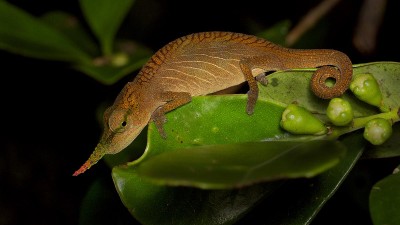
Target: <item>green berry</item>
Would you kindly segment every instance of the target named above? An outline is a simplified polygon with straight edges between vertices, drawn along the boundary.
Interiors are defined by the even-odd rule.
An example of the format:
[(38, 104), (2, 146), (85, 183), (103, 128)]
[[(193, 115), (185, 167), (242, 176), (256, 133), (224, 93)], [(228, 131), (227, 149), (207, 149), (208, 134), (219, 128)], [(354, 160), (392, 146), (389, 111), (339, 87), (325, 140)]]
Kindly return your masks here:
[(380, 107), (382, 106), (382, 95), (377, 82), (375, 78), (370, 74), (355, 74), (352, 81), (350, 85), (350, 89), (354, 94), (357, 98), (367, 103), (375, 106)]
[(290, 104), (285, 110), (282, 115), (282, 118), (280, 124), (282, 128), (291, 133), (296, 134), (304, 134), (321, 135), (327, 133), (327, 129), (323, 123), (318, 119), (312, 115), (309, 111), (302, 107), (298, 106), (294, 104)]
[(367, 123), (365, 127), (363, 137), (367, 140), (372, 144), (375, 145), (380, 145), (383, 143), (391, 136), (392, 132), (392, 128), (391, 124), (388, 120), (381, 118), (376, 118), (367, 122)]
[(337, 126), (344, 126), (349, 124), (353, 119), (353, 111), (351, 106), (349, 102), (343, 99), (339, 98), (334, 98), (330, 100), (330, 101), (326, 112), (328, 117), (333, 124)]

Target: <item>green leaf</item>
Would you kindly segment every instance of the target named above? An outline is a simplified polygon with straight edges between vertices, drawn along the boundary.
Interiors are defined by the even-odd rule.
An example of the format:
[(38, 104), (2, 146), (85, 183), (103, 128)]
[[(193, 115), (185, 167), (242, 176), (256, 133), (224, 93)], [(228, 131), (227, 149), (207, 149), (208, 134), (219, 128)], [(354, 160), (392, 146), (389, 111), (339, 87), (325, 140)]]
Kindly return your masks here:
[(397, 123), (393, 125), (393, 133), (391, 137), (384, 143), (381, 145), (376, 145), (378, 146), (373, 145), (369, 145), (364, 154), (363, 157), (368, 158), (384, 158), (395, 157), (400, 156), (400, 138), (399, 140), (400, 134), (400, 124), (398, 123)]
[(98, 58), (93, 60), (93, 63), (89, 64), (82, 64), (74, 65), (74, 68), (84, 73), (98, 81), (104, 84), (109, 85), (114, 84), (122, 78), (136, 70), (140, 69), (147, 61), (151, 55), (152, 52), (148, 49), (132, 41), (118, 41), (116, 51), (118, 52), (113, 55)]
[(90, 57), (77, 46), (67, 37), (61, 33), (45, 24), (38, 19), (32, 16), (10, 4), (4, 1), (0, 1), (0, 48), (5, 50), (26, 56), (44, 59), (65, 61), (82, 63), (82, 64), (90, 62)]
[(231, 95), (217, 96), (200, 96), (193, 98), (191, 103), (183, 106), (167, 114), (167, 121), (164, 125), (164, 129), (167, 135), (166, 139), (162, 138), (155, 127), (154, 123), (149, 124), (148, 135), (148, 144), (144, 155), (139, 160), (133, 163), (138, 163), (158, 154), (178, 149), (197, 146), (237, 143), (270, 140), (275, 140), (290, 136), (280, 128), (279, 123), (284, 108), (277, 104), (268, 102), (260, 99), (255, 106), (255, 112), (250, 116), (246, 114), (247, 95)]
[[(361, 156), (366, 142), (363, 139), (362, 134), (356, 133), (346, 136), (340, 142), (345, 145), (347, 149), (346, 156), (334, 167), (312, 179), (306, 180), (294, 180), (287, 182), (282, 186), (271, 196), (267, 198), (246, 217), (239, 222), (239, 224), (248, 224), (259, 225), (263, 224), (276, 225), (284, 224), (297, 225), (309, 225), (322, 208), (335, 193), (343, 182)], [(255, 221), (263, 221), (261, 222), (253, 222)]]
[(92, 30), (100, 42), (102, 49), (104, 55), (110, 55), (113, 51), (113, 45), (115, 36), (123, 20), (134, 2), (134, 0), (119, 0), (117, 5), (115, 1), (105, 0), (80, 0), (80, 5), (86, 19)]
[(374, 185), (370, 193), (369, 204), (371, 216), (374, 225), (391, 225), (400, 224), (400, 215), (399, 211), (400, 199), (400, 176), (399, 169), (400, 171), (400, 166), (396, 168), (395, 173), (381, 180)]
[(149, 183), (137, 176), (135, 167), (115, 167), (112, 174), (115, 185), (121, 199), (128, 210), (141, 224), (148, 225), (185, 225), (189, 224), (194, 225), (208, 225), (233, 224), (256, 204), (266, 196), (272, 193), (281, 185), (281, 182), (277, 182), (255, 185), (236, 190), (224, 190), (214, 191), (192, 188), (159, 186)]
[(269, 181), (278, 179), (308, 177), (312, 177), (336, 165), (343, 156), (345, 149), (339, 142), (322, 140), (297, 142), (281, 141), (258, 142), (226, 145), (219, 145), (203, 146), (169, 152), (161, 154), (139, 164), (137, 172), (139, 176), (161, 185), (188, 186), (196, 187), (206, 189), (225, 189), (241, 187), (264, 181)]
[(88, 35), (86, 31), (82, 26), (80, 22), (76, 17), (65, 12), (59, 11), (54, 11), (44, 14), (41, 18), (41, 20), (61, 33), (66, 37), (68, 37), (75, 45), (89, 54), (94, 57), (99, 55), (100, 53), (97, 45), (92, 38)]

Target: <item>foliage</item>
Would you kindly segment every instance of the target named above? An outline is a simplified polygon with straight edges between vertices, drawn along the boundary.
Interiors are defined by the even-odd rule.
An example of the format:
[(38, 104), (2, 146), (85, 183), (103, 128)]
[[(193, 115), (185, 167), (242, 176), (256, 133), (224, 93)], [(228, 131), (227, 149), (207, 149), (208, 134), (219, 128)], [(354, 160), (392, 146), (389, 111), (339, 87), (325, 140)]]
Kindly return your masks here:
[(97, 40), (92, 40), (91, 33), (83, 28), (81, 22), (75, 17), (64, 12), (50, 12), (39, 18), (34, 17), (10, 4), (5, 1), (0, 1), (0, 48), (9, 51), (27, 56), (36, 58), (66, 62), (73, 68), (82, 72), (105, 84), (113, 84), (123, 77), (141, 67), (151, 54), (150, 50), (139, 44), (129, 40), (115, 40), (115, 36), (121, 23), (134, 1), (130, 0), (120, 1), (118, 5), (106, 0), (104, 1), (82, 0), (81, 5), (82, 11), (87, 21)]
[[(149, 127), (148, 144), (142, 157), (135, 161), (113, 169), (113, 179), (122, 200), (131, 213), (143, 224), (170, 224), (172, 220), (176, 224), (231, 224), (239, 219), (262, 199), (266, 202), (272, 191), (278, 190), (284, 180), (302, 177), (316, 177), (309, 180), (313, 188), (307, 191), (306, 197), (298, 196), (288, 203), (287, 208), (281, 210), (299, 216), (295, 218), (288, 218), (277, 212), (265, 216), (264, 220), (276, 224), (309, 224), (324, 204), (334, 193), (368, 145), (355, 130), (362, 129), (369, 120), (378, 117), (399, 121), (397, 113), (399, 106), (390, 99), (399, 99), (400, 93), (396, 88), (400, 64), (396, 63), (373, 63), (354, 66), (354, 74), (370, 71), (382, 84), (382, 93), (391, 93), (385, 97), (384, 102), (392, 108), (392, 112), (380, 112), (378, 108), (373, 108), (354, 97), (350, 91), (342, 97), (348, 100), (356, 110), (355, 118), (351, 126), (330, 126), (330, 132), (324, 135), (293, 135), (281, 129), (279, 124), (284, 108), (292, 102), (303, 105), (309, 110), (317, 114), (325, 124), (329, 124), (326, 112), (320, 105), (328, 105), (329, 101), (317, 99), (307, 88), (312, 71), (290, 71), (275, 73), (268, 76), (269, 83), (268, 87), (259, 86), (261, 94), (253, 116), (249, 116), (245, 113), (246, 95), (211, 96), (197, 97), (190, 103), (168, 114), (165, 126), (168, 138), (162, 139), (152, 123)], [(287, 89), (289, 79), (304, 79), (303, 83)], [(396, 156), (400, 156), (400, 150), (393, 145), (388, 151), (394, 151)], [(148, 214), (151, 209), (161, 212), (156, 216)], [(312, 204), (304, 204), (311, 199), (319, 199)], [(189, 211), (185, 210), (189, 205), (193, 208)], [(174, 186), (187, 186), (191, 188), (173, 187)], [(244, 203), (241, 196), (247, 196)], [(340, 142), (330, 141), (339, 138)], [(224, 214), (225, 210), (231, 213)]]
[(397, 224), (400, 220), (400, 216), (397, 209), (397, 206), (400, 200), (400, 189), (398, 188), (400, 184), (400, 180), (399, 167), (394, 170), (393, 174), (383, 179), (374, 185), (371, 191), (370, 198), (370, 208), (371, 214), (374, 224), (378, 225), (389, 224)]

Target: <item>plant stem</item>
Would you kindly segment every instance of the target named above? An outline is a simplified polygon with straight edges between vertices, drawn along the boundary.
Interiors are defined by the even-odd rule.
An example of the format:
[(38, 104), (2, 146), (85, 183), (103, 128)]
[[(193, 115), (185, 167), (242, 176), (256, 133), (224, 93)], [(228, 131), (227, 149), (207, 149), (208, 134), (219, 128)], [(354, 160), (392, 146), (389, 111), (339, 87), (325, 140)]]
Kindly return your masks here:
[(340, 136), (347, 133), (363, 128), (364, 128), (367, 122), (375, 118), (381, 118), (386, 119), (392, 123), (393, 124), (399, 121), (400, 120), (399, 116), (399, 112), (400, 108), (395, 110), (391, 110), (391, 111), (373, 115), (371, 116), (356, 118), (354, 119), (352, 124), (348, 126), (344, 126), (342, 127), (338, 126), (334, 126), (330, 127), (330, 131), (327, 135), (328, 139), (336, 139)]

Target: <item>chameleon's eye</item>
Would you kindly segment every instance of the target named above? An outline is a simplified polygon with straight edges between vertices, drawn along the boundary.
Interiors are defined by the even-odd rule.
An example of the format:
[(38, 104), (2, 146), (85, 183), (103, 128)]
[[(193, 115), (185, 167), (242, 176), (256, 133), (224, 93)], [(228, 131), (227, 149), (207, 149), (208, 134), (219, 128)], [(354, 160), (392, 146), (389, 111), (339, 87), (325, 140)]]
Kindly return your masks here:
[(126, 120), (125, 122), (124, 120), (121, 124), (121, 127), (125, 127), (127, 124)]
[(124, 131), (128, 126), (128, 122), (124, 112), (122, 111), (116, 110), (112, 112), (108, 120), (108, 125), (112, 132), (119, 133)]

